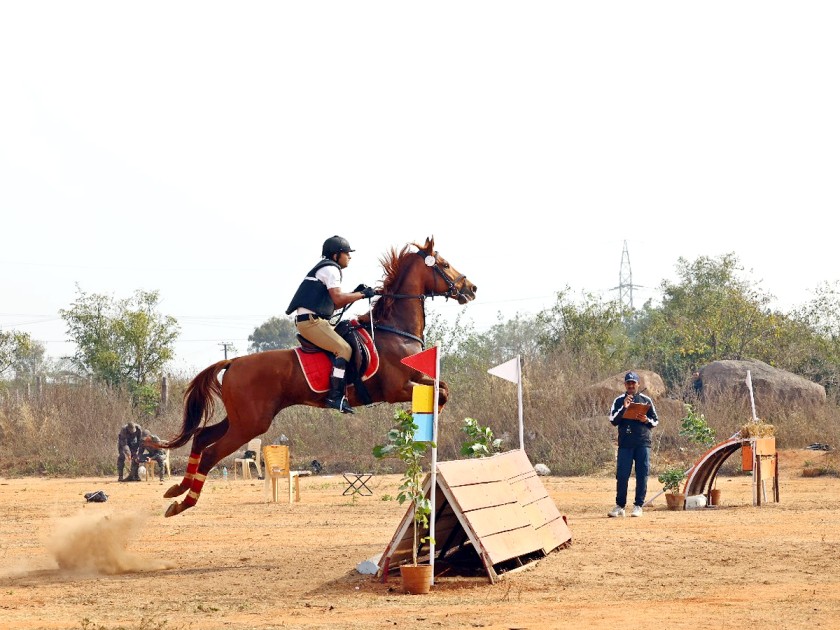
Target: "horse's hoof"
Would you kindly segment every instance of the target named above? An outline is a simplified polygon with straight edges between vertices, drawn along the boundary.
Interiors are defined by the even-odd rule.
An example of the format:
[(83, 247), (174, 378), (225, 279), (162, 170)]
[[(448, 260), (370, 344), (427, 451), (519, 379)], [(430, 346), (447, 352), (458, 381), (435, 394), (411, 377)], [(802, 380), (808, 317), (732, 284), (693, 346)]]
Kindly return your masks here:
[(178, 484), (177, 484), (170, 487), (164, 494), (164, 498), (173, 498), (179, 496), (185, 492), (190, 488), (186, 487), (182, 487)]
[(169, 517), (174, 516), (180, 513), (183, 509), (180, 503), (174, 501), (169, 507), (165, 513), (165, 517)]

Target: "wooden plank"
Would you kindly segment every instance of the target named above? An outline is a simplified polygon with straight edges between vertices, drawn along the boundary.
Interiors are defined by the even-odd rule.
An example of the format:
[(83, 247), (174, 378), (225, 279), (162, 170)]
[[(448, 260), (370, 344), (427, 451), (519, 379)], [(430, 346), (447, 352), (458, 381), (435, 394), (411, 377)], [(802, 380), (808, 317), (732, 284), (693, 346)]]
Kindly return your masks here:
[(542, 499), (523, 507), (523, 512), (530, 523), (535, 529), (547, 523), (561, 517), (559, 511), (549, 496)]
[(561, 515), (561, 517), (545, 524), (536, 530), (538, 537), (542, 544), (543, 551), (547, 554), (573, 538), (570, 530)]
[(533, 467), (524, 452), (520, 450), (515, 450), (485, 458), (466, 460), (458, 460), (438, 463), (438, 474), (444, 474), (450, 487), (507, 480), (532, 472)]
[(755, 447), (756, 455), (772, 455), (776, 453), (775, 437), (767, 437), (763, 438), (757, 438), (755, 441)]
[(459, 505), (464, 512), (496, 506), (517, 503), (517, 498), (508, 484), (503, 481), (492, 482), (452, 488), (452, 492)]
[(533, 528), (522, 510), (518, 505), (512, 504), (468, 512), (464, 514), (470, 526), (479, 538), (505, 531), (519, 529), (524, 527)]
[(531, 528), (504, 532), (480, 538), (483, 548), (492, 565), (524, 555), (542, 550), (542, 542)]
[(751, 471), (753, 467), (753, 450), (750, 444), (745, 442), (742, 446), (742, 470), (746, 472), (747, 471)]
[(536, 474), (533, 466), (524, 451), (520, 450), (514, 450), (505, 454), (509, 456), (510, 465), (514, 475), (527, 474), (531, 473)]
[(511, 487), (520, 504), (526, 505), (533, 502), (549, 496), (548, 492), (539, 477), (534, 473), (532, 476), (526, 477), (511, 483)]
[[(448, 485), (452, 488), (464, 485), (468, 485), (498, 481), (504, 481), (505, 477), (498, 466), (481, 465), (482, 460), (460, 460), (438, 463), (438, 475), (444, 475)], [(492, 461), (493, 457), (487, 460)]]

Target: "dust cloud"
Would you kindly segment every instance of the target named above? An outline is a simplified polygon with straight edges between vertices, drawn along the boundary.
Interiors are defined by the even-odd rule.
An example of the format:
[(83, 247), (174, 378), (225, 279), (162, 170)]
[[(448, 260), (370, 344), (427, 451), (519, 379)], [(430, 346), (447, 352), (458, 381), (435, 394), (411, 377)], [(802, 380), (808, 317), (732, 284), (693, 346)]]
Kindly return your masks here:
[(59, 566), (63, 570), (98, 573), (111, 575), (126, 573), (159, 570), (173, 568), (173, 564), (162, 560), (143, 558), (127, 551), (127, 545), (143, 520), (139, 515), (119, 515), (83, 514), (58, 520), (51, 535), (46, 542), (47, 548)]

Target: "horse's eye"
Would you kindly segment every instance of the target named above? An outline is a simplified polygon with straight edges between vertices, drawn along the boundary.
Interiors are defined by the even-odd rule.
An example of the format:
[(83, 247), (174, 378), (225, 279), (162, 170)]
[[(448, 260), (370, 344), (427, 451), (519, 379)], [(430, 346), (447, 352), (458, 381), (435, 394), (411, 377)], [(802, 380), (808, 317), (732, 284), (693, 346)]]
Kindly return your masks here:
[(445, 269), (451, 268), (448, 262), (443, 262), (441, 266)]

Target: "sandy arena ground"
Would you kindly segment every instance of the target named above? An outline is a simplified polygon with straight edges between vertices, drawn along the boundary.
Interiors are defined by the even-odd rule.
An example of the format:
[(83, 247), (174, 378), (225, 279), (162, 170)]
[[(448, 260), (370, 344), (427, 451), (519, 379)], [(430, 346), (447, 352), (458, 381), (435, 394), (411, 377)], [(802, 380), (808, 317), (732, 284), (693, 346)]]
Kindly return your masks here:
[[(840, 480), (833, 477), (802, 478), (802, 462), (822, 457), (811, 451), (781, 452), (781, 503), (752, 507), (750, 476), (719, 477), (723, 505), (717, 509), (669, 512), (662, 497), (639, 519), (607, 519), (615, 492), (612, 478), (542, 478), (573, 533), (573, 544), (490, 586), (485, 578), (440, 576), (429, 596), (402, 595), (398, 576), (385, 583), (355, 571), (356, 564), (384, 550), (405, 510), (381, 498), (396, 493), (397, 476), (373, 478), (374, 496), (351, 499), (342, 495), (342, 476), (302, 478), (300, 504), (267, 503), (262, 481), (210, 479), (196, 508), (166, 520), (163, 487), (157, 481), (119, 484), (108, 478), (0, 480), (3, 517), (0, 521), (0, 628), (172, 629), (259, 628), (721, 628), (840, 628)], [(102, 488), (110, 497), (106, 503), (86, 504), (82, 494)], [(659, 483), (651, 478), (649, 497), (659, 490)]]

